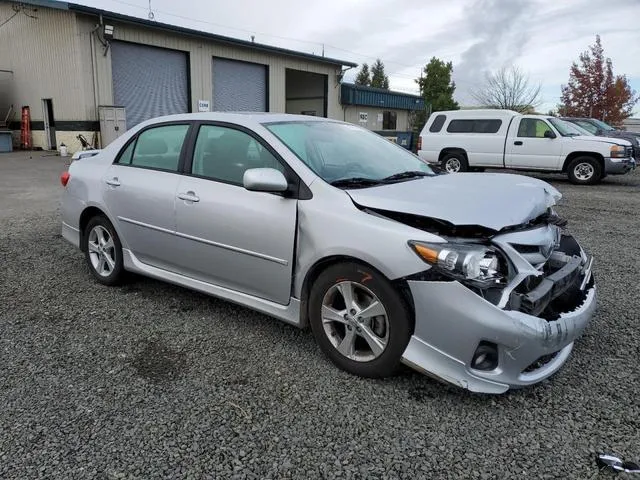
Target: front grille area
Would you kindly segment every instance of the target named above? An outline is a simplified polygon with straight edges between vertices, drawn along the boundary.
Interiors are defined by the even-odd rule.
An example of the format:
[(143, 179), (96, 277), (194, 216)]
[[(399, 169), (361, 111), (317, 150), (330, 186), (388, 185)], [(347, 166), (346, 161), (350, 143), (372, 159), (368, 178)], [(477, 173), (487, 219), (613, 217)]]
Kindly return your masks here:
[(625, 156), (628, 157), (632, 157), (633, 155), (633, 147), (631, 146), (629, 146), (625, 148)]

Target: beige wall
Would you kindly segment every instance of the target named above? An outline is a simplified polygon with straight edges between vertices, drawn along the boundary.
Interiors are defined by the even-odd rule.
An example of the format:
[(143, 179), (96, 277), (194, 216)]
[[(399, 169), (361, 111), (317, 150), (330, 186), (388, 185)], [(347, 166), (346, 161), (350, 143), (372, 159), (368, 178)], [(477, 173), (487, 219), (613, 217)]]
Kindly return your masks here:
[[(363, 126), (371, 130), (378, 131), (383, 130), (383, 121), (378, 122), (378, 114), (382, 115), (383, 112), (391, 109), (382, 109), (370, 107), (352, 106), (345, 106), (343, 117), (345, 121)], [(397, 114), (396, 130), (401, 131), (409, 131), (408, 118), (408, 112), (404, 110), (394, 110)], [(359, 122), (359, 116), (360, 112), (365, 112), (368, 114), (367, 123), (363, 123)]]
[[(55, 121), (98, 121), (97, 105), (113, 105), (113, 91), (110, 49), (106, 51), (93, 32), (98, 17), (42, 7), (37, 10), (37, 20), (19, 14), (0, 29), (0, 70), (13, 70), (8, 80), (4, 76), (0, 86), (0, 102), (4, 101), (8, 105), (0, 105), (0, 114), (4, 113), (12, 102), (17, 113), (13, 120), (20, 121), (20, 107), (30, 105), (32, 121), (43, 122), (42, 98), (52, 98)], [(131, 24), (107, 21), (115, 26), (114, 39), (185, 51), (189, 53), (192, 111), (197, 111), (197, 100), (212, 100), (212, 58), (216, 56), (264, 64), (269, 66), (269, 111), (286, 112), (285, 68), (328, 75), (328, 98), (327, 113), (330, 118), (342, 118), (337, 79), (340, 66), (217, 43), (202, 38), (176, 34)], [(74, 138), (80, 132), (65, 132), (58, 128), (58, 143), (64, 138), (70, 141), (70, 151), (76, 146)], [(12, 4), (0, 0), (0, 18), (4, 19), (13, 14)], [(35, 147), (46, 147), (43, 134), (33, 131), (33, 143)]]
[[(179, 50), (189, 53), (192, 110), (196, 112), (198, 99), (212, 101), (212, 58), (216, 56), (267, 65), (269, 66), (269, 111), (285, 113), (286, 107), (285, 78), (286, 68), (328, 75), (328, 117), (341, 118), (341, 107), (339, 103), (339, 88), (336, 75), (340, 70), (340, 66), (282, 56), (241, 47), (223, 45), (204, 39), (176, 34), (144, 27), (108, 21), (115, 26), (114, 39)], [(113, 105), (113, 95), (110, 50), (104, 57), (102, 45), (95, 41), (93, 47), (96, 51), (94, 56), (96, 71), (98, 104)], [(78, 16), (79, 37), (82, 43), (80, 49), (84, 52), (91, 47), (87, 33), (93, 28), (94, 19), (87, 16)]]
[[(54, 116), (56, 120), (87, 120), (86, 99), (91, 93), (85, 91), (86, 86), (82, 79), (83, 75), (79, 73), (82, 68), (82, 64), (78, 49), (78, 31), (74, 15), (66, 11), (43, 8), (38, 8), (36, 20), (23, 14), (17, 15), (0, 29), (0, 69), (13, 71), (8, 101), (13, 104), (17, 112), (15, 119), (19, 120), (21, 107), (29, 105), (32, 121), (43, 121), (42, 98), (49, 98), (53, 100)], [(5, 19), (14, 14), (11, 3), (0, 2), (0, 18)], [(4, 106), (0, 106), (0, 110), (4, 111)], [(5, 81), (2, 88), (6, 88)]]

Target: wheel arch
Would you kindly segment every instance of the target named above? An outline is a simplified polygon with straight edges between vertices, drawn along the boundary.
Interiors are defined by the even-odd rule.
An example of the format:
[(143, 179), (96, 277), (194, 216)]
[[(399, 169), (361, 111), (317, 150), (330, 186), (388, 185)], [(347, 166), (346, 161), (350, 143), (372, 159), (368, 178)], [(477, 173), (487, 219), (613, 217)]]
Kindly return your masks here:
[(600, 165), (603, 175), (605, 170), (604, 157), (600, 154), (595, 152), (585, 151), (579, 151), (575, 152), (572, 152), (566, 157), (562, 168), (562, 172), (566, 174), (568, 166), (574, 159), (581, 157), (589, 157), (595, 159)]
[(91, 219), (97, 216), (101, 215), (105, 217), (110, 221), (119, 237), (122, 243), (122, 237), (116, 227), (114, 223), (104, 209), (94, 205), (89, 205), (80, 213), (79, 224), (80, 248), (83, 251), (85, 251), (84, 241), (85, 231), (88, 224)]
[(442, 162), (445, 156), (451, 153), (457, 153), (462, 155), (467, 162), (468, 162), (468, 155), (465, 149), (458, 147), (444, 147), (440, 152), (438, 159), (438, 163)]
[(312, 285), (322, 272), (331, 266), (342, 263), (355, 263), (371, 269), (388, 280), (401, 297), (406, 303), (410, 313), (411, 331), (412, 335), (415, 327), (415, 315), (414, 304), (407, 281), (402, 278), (394, 280), (389, 279), (381, 270), (370, 263), (356, 257), (348, 255), (330, 255), (317, 260), (307, 271), (303, 281), (300, 296), (300, 327), (305, 328), (309, 325), (309, 299)]

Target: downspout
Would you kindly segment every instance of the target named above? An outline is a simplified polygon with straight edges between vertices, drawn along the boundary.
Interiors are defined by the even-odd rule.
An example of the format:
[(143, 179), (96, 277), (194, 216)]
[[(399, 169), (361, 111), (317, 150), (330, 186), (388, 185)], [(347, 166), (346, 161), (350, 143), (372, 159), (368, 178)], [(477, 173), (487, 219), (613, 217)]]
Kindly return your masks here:
[[(99, 85), (97, 75), (97, 66), (95, 53), (95, 49), (94, 32), (100, 28), (100, 23), (89, 32), (90, 44), (91, 55), (92, 77), (93, 85), (94, 107), (94, 117), (96, 121), (100, 122), (99, 113)], [(100, 134), (99, 138), (99, 144), (98, 146), (102, 147), (102, 138)], [(101, 135), (100, 127), (99, 128), (99, 131)]]

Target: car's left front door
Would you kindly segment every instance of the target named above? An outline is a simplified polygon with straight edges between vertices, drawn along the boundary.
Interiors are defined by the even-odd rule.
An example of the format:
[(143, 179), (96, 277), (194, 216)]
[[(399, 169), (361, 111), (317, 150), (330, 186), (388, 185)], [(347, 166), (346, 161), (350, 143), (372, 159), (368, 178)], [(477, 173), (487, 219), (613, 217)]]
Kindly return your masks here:
[(180, 250), (179, 261), (183, 273), (196, 279), (285, 305), (290, 299), (296, 223), (297, 200), (281, 194), (250, 191), (243, 187), (243, 174), (249, 168), (270, 167), (278, 169), (284, 173), (286, 169), (279, 159), (257, 137), (246, 130), (227, 125), (204, 124), (199, 127), (191, 159), (186, 160), (187, 170), (181, 178), (176, 195), (176, 237)]

